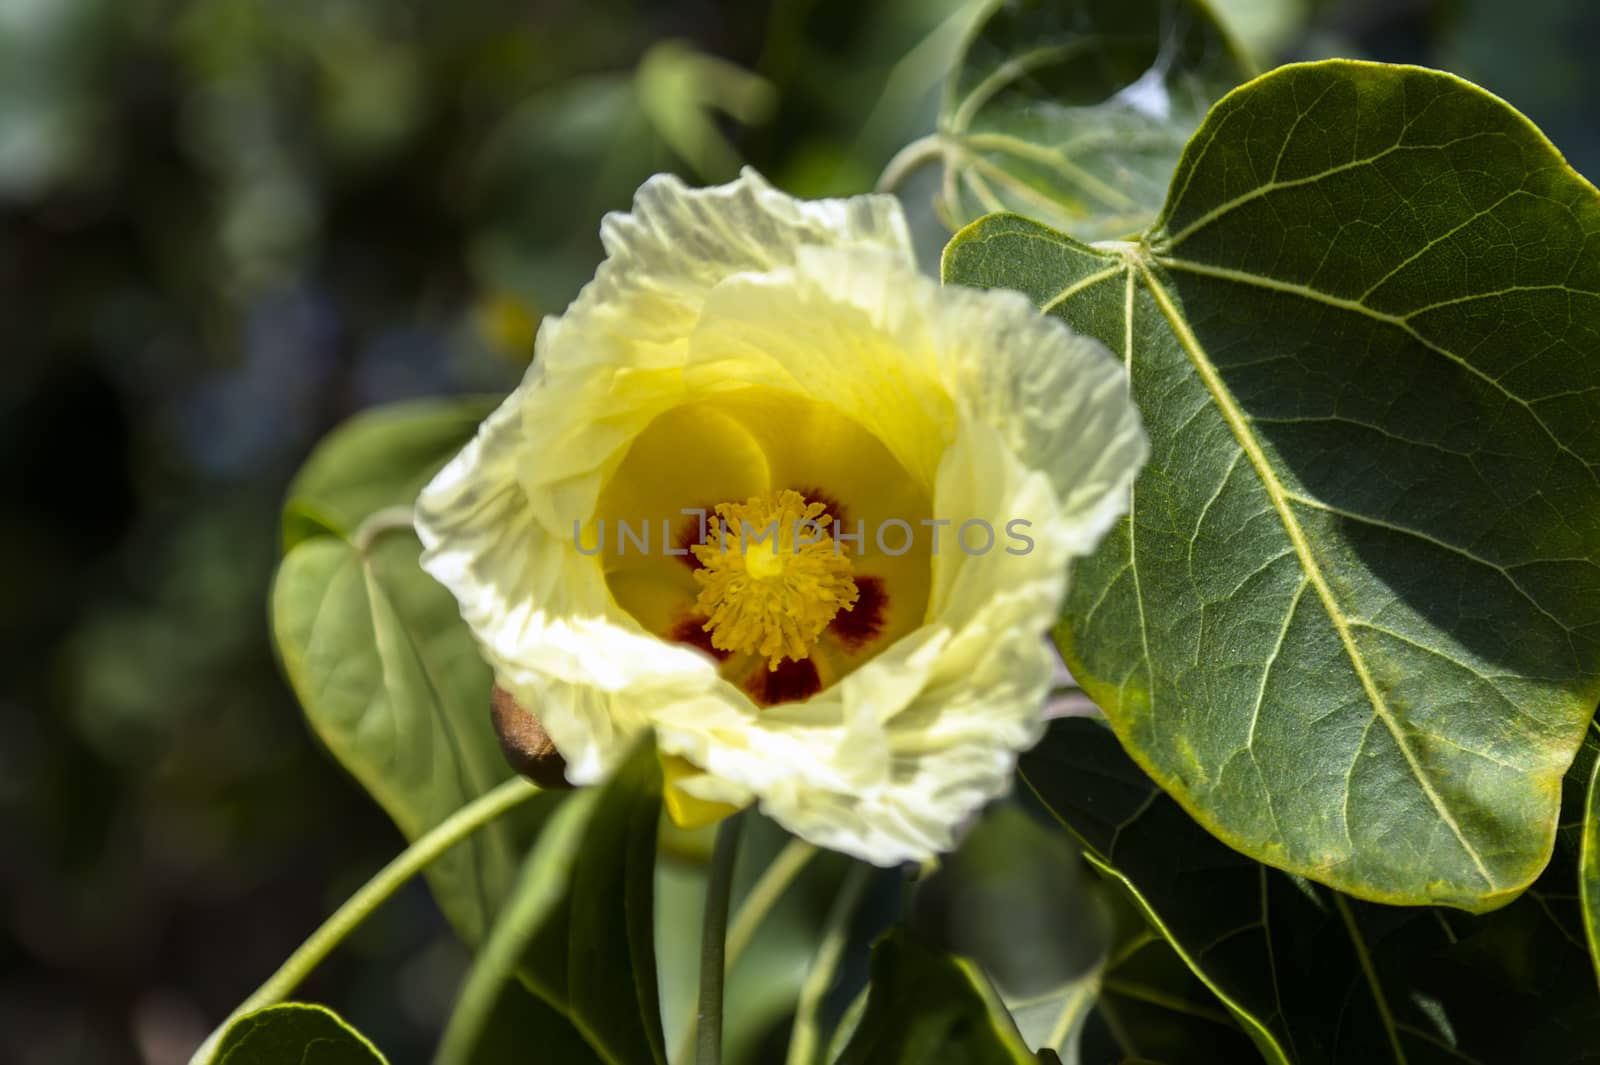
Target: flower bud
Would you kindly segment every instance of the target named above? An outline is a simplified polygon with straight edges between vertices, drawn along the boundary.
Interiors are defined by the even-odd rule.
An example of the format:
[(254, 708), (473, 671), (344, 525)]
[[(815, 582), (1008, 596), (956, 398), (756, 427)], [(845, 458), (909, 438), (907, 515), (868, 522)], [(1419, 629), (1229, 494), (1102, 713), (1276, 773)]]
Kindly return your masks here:
[(566, 779), (566, 762), (535, 715), (519, 704), (511, 694), (496, 683), (491, 694), (491, 715), (500, 745), (507, 762), (520, 774), (546, 789), (569, 789), (573, 786)]

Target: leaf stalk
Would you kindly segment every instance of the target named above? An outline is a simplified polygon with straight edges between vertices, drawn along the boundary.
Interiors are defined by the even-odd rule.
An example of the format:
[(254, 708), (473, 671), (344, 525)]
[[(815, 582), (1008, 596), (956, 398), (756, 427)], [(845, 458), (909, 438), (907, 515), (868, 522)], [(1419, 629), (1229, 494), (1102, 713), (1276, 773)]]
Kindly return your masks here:
[(409, 880), (457, 844), (540, 792), (539, 788), (520, 777), (513, 777), (461, 808), (419, 838), (369, 880), (295, 950), (279, 969), (229, 1015), (213, 1032), (190, 1059), (190, 1065), (206, 1065), (226, 1029), (240, 1017), (284, 1000), (349, 934)]

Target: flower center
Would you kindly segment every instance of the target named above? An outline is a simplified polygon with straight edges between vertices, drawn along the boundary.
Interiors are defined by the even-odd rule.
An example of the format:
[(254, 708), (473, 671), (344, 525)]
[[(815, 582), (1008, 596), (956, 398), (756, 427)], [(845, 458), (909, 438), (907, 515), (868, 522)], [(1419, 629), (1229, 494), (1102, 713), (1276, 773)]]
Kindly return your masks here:
[(702, 567), (693, 574), (700, 587), (696, 606), (709, 619), (703, 626), (717, 650), (765, 655), (771, 671), (785, 658), (805, 659), (837, 612), (853, 608), (859, 596), (847, 550), (831, 536), (832, 524), (824, 502), (808, 502), (798, 491), (782, 490), (750, 498), (746, 503), (720, 503), (708, 522), (707, 542), (691, 547)]

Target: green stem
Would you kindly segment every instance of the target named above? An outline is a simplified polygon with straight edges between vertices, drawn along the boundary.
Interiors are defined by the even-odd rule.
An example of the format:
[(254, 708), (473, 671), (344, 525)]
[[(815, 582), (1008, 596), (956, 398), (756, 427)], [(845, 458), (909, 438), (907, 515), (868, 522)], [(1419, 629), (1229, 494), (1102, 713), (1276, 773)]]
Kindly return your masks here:
[(873, 190), (880, 193), (892, 193), (912, 173), (928, 163), (945, 156), (946, 148), (943, 137), (938, 134), (930, 134), (914, 141), (902, 148), (886, 165)]
[(818, 852), (816, 847), (799, 839), (792, 839), (763, 873), (742, 902), (729, 930), (725, 968), (731, 970), (740, 958), (764, 920), (798, 875)]
[(541, 790), (521, 777), (513, 777), (461, 808), (418, 839), (367, 882), (295, 950), (285, 962), (212, 1033), (191, 1059), (191, 1065), (207, 1062), (222, 1034), (238, 1018), (284, 1000), (328, 954), (401, 886), (458, 843), (518, 805), (539, 794)]
[(858, 862), (852, 866), (826, 917), (818, 950), (801, 987), (786, 1060), (788, 1065), (814, 1065), (820, 1044), (819, 1011), (828, 990), (832, 984), (849, 937), (851, 919), (870, 880), (871, 868)]
[[(734, 917), (727, 933), (724, 964), (724, 977), (732, 970), (771, 911), (801, 871), (818, 852), (817, 847), (798, 839), (791, 839), (748, 892)], [(697, 1038), (697, 1017), (691, 1017), (680, 1039), (680, 1052), (674, 1060), (686, 1063)]]
[(350, 539), (358, 554), (366, 555), (379, 537), (389, 532), (414, 529), (415, 516), (414, 507), (404, 505), (384, 508), (374, 512), (362, 521)]
[(741, 813), (726, 819), (718, 829), (708, 880), (702, 931), (702, 942), (697, 1021), (699, 1026), (696, 1065), (721, 1065), (725, 960), (729, 908), (743, 817)]
[(835, 1062), (840, 1058), (845, 1047), (853, 1036), (864, 1014), (870, 987), (863, 986), (845, 1009), (831, 1038), (826, 1060)]

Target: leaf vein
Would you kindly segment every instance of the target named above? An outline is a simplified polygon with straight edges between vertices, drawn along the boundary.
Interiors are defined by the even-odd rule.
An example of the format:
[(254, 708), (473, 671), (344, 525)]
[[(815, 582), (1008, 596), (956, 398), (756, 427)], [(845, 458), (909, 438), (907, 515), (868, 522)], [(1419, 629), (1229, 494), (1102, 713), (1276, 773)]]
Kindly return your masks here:
[(1040, 307), (1040, 314), (1049, 314), (1068, 299), (1086, 289), (1112, 277), (1126, 268), (1122, 263), (1114, 263), (1112, 266), (1105, 268), (1069, 284)]
[(1314, 588), (1358, 678), (1376, 718), (1388, 729), (1424, 797), (1443, 821), (1491, 890), (1499, 887), (1483, 859), (1428, 778), (1357, 647), (1348, 622), (1313, 553), (1279, 481), (1245, 417), (1201, 345), (1147, 264), (1141, 264), (1145, 283), (1237, 439), (1251, 461), (1300, 560), (1303, 571)]
[(1497, 379), (1472, 364), (1463, 357), (1427, 338), (1412, 325), (1408, 318), (1378, 311), (1359, 302), (1336, 296), (1311, 287), (1234, 269), (1167, 257), (1159, 257), (1156, 261), (1165, 267), (1255, 286), (1320, 302), (1331, 307), (1356, 313), (1403, 330), (1425, 348), (1447, 359), (1524, 409), (1557, 449), (1575, 459), (1595, 483), (1600, 487), (1600, 475), (1590, 463), (1573, 451), (1550, 427), (1530, 401), (1511, 391)]
[[(1512, 568), (1479, 555), (1466, 548), (1437, 538), (1423, 531), (1355, 512), (1297, 493), (1287, 492), (1286, 497), (1292, 502), (1308, 506), (1339, 517), (1413, 538), (1427, 543), (1500, 574), (1521, 597), (1570, 637), (1575, 630), (1548, 610), (1511, 575)], [(1520, 563), (1524, 566), (1532, 563)]]

